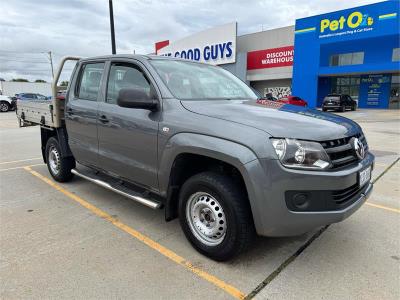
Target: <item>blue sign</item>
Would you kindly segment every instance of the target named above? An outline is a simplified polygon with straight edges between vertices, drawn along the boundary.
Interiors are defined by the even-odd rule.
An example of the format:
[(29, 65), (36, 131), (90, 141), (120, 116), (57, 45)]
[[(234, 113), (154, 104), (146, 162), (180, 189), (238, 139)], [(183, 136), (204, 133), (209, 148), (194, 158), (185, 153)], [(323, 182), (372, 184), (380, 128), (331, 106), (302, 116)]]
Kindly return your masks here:
[(391, 75), (383, 74), (369, 74), (361, 77), (360, 89), (359, 94), (359, 107), (366, 108), (387, 108), (389, 103), (391, 78)]

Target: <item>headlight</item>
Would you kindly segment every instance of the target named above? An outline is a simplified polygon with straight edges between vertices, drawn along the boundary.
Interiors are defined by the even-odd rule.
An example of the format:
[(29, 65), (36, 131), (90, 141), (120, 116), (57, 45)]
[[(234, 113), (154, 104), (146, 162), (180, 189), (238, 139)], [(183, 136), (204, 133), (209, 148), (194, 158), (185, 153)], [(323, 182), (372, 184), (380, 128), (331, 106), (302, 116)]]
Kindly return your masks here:
[(310, 169), (321, 170), (329, 168), (331, 166), (331, 162), (329, 157), (323, 148), (320, 143), (286, 138), (287, 139), (271, 139), (273, 146), (278, 157), (281, 162), (285, 167), (294, 168)]

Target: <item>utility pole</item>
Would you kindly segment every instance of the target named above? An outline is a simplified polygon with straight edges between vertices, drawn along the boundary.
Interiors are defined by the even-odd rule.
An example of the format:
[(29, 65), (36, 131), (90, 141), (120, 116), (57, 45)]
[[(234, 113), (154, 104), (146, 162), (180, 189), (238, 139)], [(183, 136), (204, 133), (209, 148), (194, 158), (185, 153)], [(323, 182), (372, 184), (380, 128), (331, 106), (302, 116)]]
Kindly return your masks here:
[(54, 70), (53, 65), (52, 52), (50, 51), (46, 52), (42, 52), (40, 53), (44, 53), (48, 55), (48, 57), (47, 57), (49, 60), (51, 67), (52, 77), (54, 80)]
[(112, 53), (113, 55), (116, 54), (115, 36), (114, 23), (113, 9), (113, 5), (112, 0), (109, 0), (109, 4), (110, 20), (111, 39), (112, 49)]

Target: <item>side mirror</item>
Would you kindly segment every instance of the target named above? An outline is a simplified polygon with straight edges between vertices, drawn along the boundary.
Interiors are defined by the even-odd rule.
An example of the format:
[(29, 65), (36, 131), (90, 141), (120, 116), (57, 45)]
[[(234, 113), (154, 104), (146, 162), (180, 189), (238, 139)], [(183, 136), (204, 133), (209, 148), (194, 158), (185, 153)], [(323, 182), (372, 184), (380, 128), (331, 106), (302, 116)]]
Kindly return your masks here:
[(146, 109), (151, 111), (156, 110), (158, 105), (158, 101), (151, 97), (141, 89), (126, 88), (120, 90), (118, 96), (117, 100), (117, 104), (122, 107), (131, 108)]

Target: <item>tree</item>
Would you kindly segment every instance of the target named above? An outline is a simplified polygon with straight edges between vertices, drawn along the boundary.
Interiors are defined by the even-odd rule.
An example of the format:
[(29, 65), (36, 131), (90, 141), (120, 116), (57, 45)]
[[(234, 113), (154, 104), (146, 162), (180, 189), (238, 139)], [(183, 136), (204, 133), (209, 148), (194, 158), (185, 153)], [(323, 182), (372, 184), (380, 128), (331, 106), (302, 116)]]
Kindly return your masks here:
[(62, 81), (60, 85), (61, 86), (66, 86), (64, 87), (68, 86), (69, 82), (67, 81)]
[(35, 83), (46, 83), (46, 81), (41, 79), (37, 79), (36, 78)]
[(16, 78), (11, 80), (13, 82), (30, 82), (26, 79), (22, 78)]

